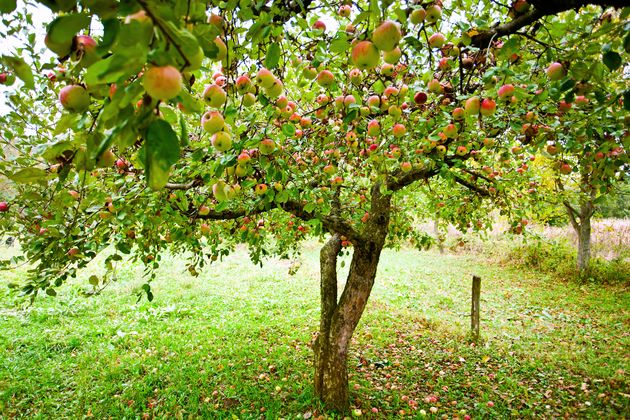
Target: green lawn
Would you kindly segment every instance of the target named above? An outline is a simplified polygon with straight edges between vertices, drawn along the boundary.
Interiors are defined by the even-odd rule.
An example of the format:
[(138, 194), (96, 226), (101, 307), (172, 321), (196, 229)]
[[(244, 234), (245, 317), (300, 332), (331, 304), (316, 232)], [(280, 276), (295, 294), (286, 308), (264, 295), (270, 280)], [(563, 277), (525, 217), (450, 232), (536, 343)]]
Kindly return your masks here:
[[(152, 418), (233, 418), (301, 418), (323, 414), (311, 391), (311, 340), (318, 324), (318, 244), (307, 246), (297, 275), (288, 275), (289, 261), (271, 260), (262, 269), (250, 264), (243, 249), (193, 279), (176, 258), (166, 258), (153, 287), (155, 301), (136, 303), (135, 291), (143, 282), (142, 269), (127, 262), (119, 271), (119, 281), (95, 298), (82, 297), (90, 273), (59, 290), (58, 297), (41, 297), (29, 308), (17, 305), (4, 284), (21, 279), (25, 272), (0, 273), (0, 418), (23, 416), (38, 418)], [(409, 415), (420, 418), (423, 409), (430, 416), (515, 417), (621, 417), (630, 415), (629, 365), (630, 349), (630, 294), (628, 289), (559, 283), (536, 273), (497, 266), (479, 257), (404, 250), (385, 252), (370, 303), (354, 337), (350, 358), (352, 406), (368, 417)], [(482, 344), (474, 347), (468, 339), (471, 274), (482, 276)]]

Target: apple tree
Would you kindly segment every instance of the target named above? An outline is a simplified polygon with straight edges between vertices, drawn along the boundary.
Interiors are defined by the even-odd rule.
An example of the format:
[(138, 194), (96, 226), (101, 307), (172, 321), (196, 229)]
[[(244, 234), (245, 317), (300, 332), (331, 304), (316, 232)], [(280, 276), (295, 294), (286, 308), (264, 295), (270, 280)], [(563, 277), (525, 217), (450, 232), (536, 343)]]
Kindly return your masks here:
[[(347, 357), (350, 340), (370, 297), (382, 249), (404, 240), (423, 241), (410, 222), (418, 204), (412, 199), (416, 186), (428, 187), (436, 213), (466, 229), (482, 229), (489, 209), (498, 207), (510, 217), (515, 233), (524, 230), (523, 177), (530, 177), (529, 165), (553, 141), (575, 156), (595, 151), (597, 142), (613, 141), (618, 149), (609, 166), (618, 172), (626, 160), (629, 93), (627, 89), (628, 10), (622, 0), (517, 1), (509, 5), (494, 1), (357, 1), (275, 0), (271, 2), (172, 0), (47, 0), (43, 3), (53, 14), (46, 28), (44, 52), (32, 32), (13, 53), (2, 56), (3, 73), (12, 85), (6, 96), (9, 110), (0, 115), (3, 127), (1, 172), (12, 184), (0, 201), (1, 231), (16, 236), (32, 269), (22, 292), (34, 298), (40, 291), (50, 295), (102, 251), (108, 251), (104, 262), (111, 274), (125, 254), (145, 263), (148, 281), (140, 291), (152, 300), (151, 279), (164, 251), (187, 256), (192, 275), (245, 242), (255, 262), (267, 255), (297, 253), (300, 241), (309, 235), (326, 238), (321, 251), (321, 319), (314, 350), (315, 392), (330, 408), (345, 409), (348, 403)], [(30, 11), (3, 0), (1, 9), (8, 23), (3, 35), (29, 33)], [(353, 254), (348, 277), (340, 294), (337, 285), (337, 256), (346, 252)], [(97, 293), (113, 277), (88, 279)], [(557, 107), (577, 102), (569, 113)], [(582, 97), (588, 100), (588, 106), (576, 106)], [(2, 262), (8, 268), (20, 260)]]

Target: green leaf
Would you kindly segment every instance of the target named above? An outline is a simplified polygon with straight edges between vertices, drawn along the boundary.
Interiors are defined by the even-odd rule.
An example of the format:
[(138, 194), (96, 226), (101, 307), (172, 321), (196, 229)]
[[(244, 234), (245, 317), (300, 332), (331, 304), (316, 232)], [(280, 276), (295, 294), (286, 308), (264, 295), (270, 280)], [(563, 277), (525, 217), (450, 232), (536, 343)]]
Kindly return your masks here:
[(630, 89), (628, 90), (626, 90), (623, 95), (624, 97), (624, 108), (626, 111), (630, 111)]
[(290, 137), (294, 135), (296, 131), (295, 125), (287, 123), (282, 126), (282, 132), (288, 137)]
[(88, 27), (91, 21), (91, 17), (89, 15), (81, 13), (74, 13), (57, 17), (56, 19), (51, 22), (48, 28), (47, 39), (48, 37), (50, 43), (57, 44), (71, 44), (73, 37), (81, 30)]
[(269, 69), (275, 69), (278, 65), (281, 53), (280, 47), (277, 43), (273, 43), (268, 47), (265, 62), (265, 66)]
[(99, 282), (99, 280), (97, 276), (95, 275), (91, 275), (89, 279), (89, 283), (94, 286), (98, 286)]
[(608, 67), (610, 71), (614, 71), (620, 67), (622, 63), (622, 59), (620, 55), (616, 52), (612, 51), (607, 51), (607, 52), (603, 54), (603, 63)]
[(31, 68), (20, 58), (12, 56), (3, 56), (2, 60), (8, 67), (12, 68), (16, 75), (18, 77), (23, 81), (25, 86), (29, 89), (34, 89), (34, 80)]
[(178, 137), (170, 125), (165, 120), (155, 120), (150, 125), (147, 130), (145, 142), (145, 167), (147, 174), (148, 185), (155, 190), (163, 188), (168, 181), (171, 166), (178, 161), (180, 154), (180, 147)]
[(17, 5), (16, 0), (0, 0), (0, 13), (9, 13), (15, 10)]
[(45, 179), (47, 175), (46, 171), (40, 168), (25, 168), (16, 172), (9, 176), (10, 179), (16, 182), (21, 183), (33, 183), (41, 181)]
[(630, 31), (627, 31), (626, 35), (624, 38), (623, 42), (624, 50), (627, 52), (625, 53), (630, 53)]
[(47, 288), (46, 291), (45, 291), (48, 296), (53, 296), (51, 297), (57, 296), (57, 295), (56, 291), (52, 288)]

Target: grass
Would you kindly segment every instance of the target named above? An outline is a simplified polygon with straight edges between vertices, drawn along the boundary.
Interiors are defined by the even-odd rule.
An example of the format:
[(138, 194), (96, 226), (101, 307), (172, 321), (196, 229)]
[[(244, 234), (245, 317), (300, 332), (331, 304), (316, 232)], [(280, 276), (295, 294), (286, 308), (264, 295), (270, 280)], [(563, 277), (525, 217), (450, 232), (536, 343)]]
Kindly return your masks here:
[[(193, 279), (178, 258), (166, 258), (153, 288), (155, 301), (136, 303), (134, 292), (143, 282), (141, 268), (126, 262), (119, 271), (119, 281), (95, 298), (82, 297), (89, 275), (99, 272), (98, 264), (90, 267), (80, 279), (59, 289), (58, 297), (41, 297), (32, 307), (22, 307), (2, 284), (20, 280), (25, 272), (4, 273), (0, 286), (0, 418), (26, 417), (33, 418), (200, 418), (303, 418), (327, 415), (312, 395), (311, 342), (318, 323), (318, 244), (307, 244), (297, 275), (289, 276), (289, 261), (271, 260), (261, 269), (250, 264), (243, 249)], [(350, 360), (352, 406), (368, 417), (420, 416), (423, 409), (430, 416), (515, 417), (617, 417), (629, 416), (630, 292), (622, 286), (600, 286), (558, 282), (544, 275), (491, 264), (480, 256), (448, 255), (404, 249), (384, 253), (368, 308), (353, 338)], [(470, 281), (472, 273), (482, 276), (482, 343), (476, 347), (468, 340)]]

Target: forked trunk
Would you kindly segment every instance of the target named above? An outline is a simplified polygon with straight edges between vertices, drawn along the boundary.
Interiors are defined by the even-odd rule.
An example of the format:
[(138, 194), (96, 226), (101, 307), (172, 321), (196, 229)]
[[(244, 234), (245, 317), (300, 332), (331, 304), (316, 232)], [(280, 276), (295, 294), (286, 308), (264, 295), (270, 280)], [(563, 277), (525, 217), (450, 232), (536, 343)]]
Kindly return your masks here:
[(578, 238), (577, 268), (581, 272), (588, 270), (590, 261), (591, 251), (591, 220), (595, 210), (591, 197), (591, 200), (585, 200), (581, 202), (579, 209), (574, 208), (570, 203), (564, 202), (565, 207), (567, 210), (571, 224)]
[(336, 256), (340, 248), (339, 240), (335, 235), (322, 249), (320, 257), (321, 271), (322, 310), (320, 324), (320, 330), (314, 346), (315, 360), (315, 393), (328, 408), (343, 411), (348, 409), (349, 400), (347, 363), (348, 345), (367, 303), (374, 281), (382, 246), (372, 242), (354, 245), (354, 252), (345, 288), (337, 304), (336, 300), (337, 290)]

